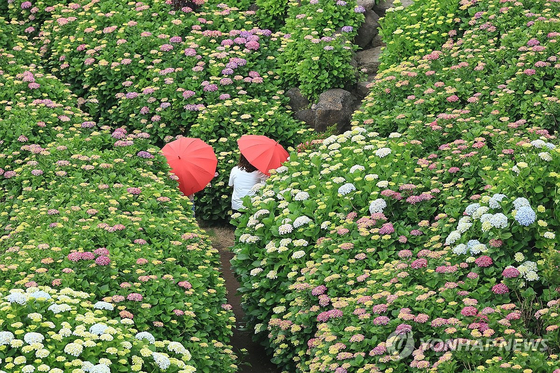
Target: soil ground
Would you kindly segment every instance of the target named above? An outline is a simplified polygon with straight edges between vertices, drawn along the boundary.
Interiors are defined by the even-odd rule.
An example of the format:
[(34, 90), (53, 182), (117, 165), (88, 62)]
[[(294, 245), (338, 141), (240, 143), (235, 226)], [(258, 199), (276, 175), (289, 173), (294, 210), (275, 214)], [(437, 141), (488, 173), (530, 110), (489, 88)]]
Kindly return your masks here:
[(227, 292), (228, 303), (232, 305), (232, 309), (235, 315), (236, 320), (236, 324), (231, 341), (234, 351), (240, 359), (238, 373), (280, 373), (282, 369), (271, 363), (263, 347), (257, 343), (252, 341), (252, 330), (244, 330), (244, 313), (241, 304), (241, 297), (237, 293), (239, 284), (232, 271), (230, 261), (233, 255), (230, 249), (234, 244), (234, 227), (209, 227), (204, 228), (212, 241), (214, 247), (219, 251), (222, 265), (222, 275), (225, 280)]

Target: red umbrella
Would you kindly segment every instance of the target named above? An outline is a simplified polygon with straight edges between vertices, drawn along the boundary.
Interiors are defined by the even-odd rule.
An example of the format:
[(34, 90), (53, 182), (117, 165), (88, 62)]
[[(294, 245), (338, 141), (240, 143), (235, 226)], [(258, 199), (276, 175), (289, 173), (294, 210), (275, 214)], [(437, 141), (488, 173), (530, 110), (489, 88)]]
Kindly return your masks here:
[(179, 177), (179, 188), (187, 196), (191, 195), (205, 188), (207, 184), (211, 181), (215, 174), (217, 163), (217, 158), (212, 147), (200, 139), (182, 137), (165, 145), (162, 150), (173, 173)]
[(266, 175), (270, 175), (269, 170), (279, 168), (282, 163), (286, 161), (289, 155), (287, 151), (276, 141), (265, 136), (259, 135), (244, 135), (237, 141), (240, 151), (251, 164)]

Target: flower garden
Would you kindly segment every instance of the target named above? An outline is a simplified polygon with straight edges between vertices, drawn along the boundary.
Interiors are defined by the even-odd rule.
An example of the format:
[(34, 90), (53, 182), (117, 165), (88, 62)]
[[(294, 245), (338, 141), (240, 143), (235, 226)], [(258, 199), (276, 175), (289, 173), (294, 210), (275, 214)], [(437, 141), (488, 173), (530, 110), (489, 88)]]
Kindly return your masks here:
[(269, 135), (291, 150), (290, 158), (249, 201), (249, 212), (231, 219), (237, 228), (233, 264), (240, 282), (248, 325), (279, 367), (287, 372), (424, 372), (429, 371), (560, 372), (560, 283), (558, 276), (560, 145), (556, 135), (560, 114), (560, 1), (422, 0), (404, 9), (397, 2), (381, 21), (385, 46), (381, 68), (348, 132), (327, 137), (314, 134), (292, 116), (284, 92), (295, 85), (311, 99), (327, 88), (343, 87), (357, 75), (352, 66), (353, 38), (365, 16), (355, 1), (307, 0), (299, 2), (257, 0), (258, 11), (248, 10), (252, 2), (204, 0), (176, 9), (171, 1), (149, 0), (144, 2), (15, 0), (0, 4), (0, 196), (0, 372), (236, 372), (240, 363), (229, 342), (235, 322), (220, 272), (220, 257), (192, 214), (190, 200), (181, 194), (159, 149), (178, 136), (199, 137), (212, 145), (219, 160), (217, 177), (195, 200), (197, 218), (220, 224), (228, 214), (230, 191), (224, 182), (237, 157), (236, 139), (245, 134)]

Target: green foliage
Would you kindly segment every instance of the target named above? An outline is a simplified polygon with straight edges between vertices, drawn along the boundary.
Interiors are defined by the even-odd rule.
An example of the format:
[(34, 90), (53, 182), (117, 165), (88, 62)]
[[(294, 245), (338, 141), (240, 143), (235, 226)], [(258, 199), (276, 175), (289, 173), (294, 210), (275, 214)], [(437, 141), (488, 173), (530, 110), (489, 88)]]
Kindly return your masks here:
[(384, 70), (392, 65), (398, 64), (414, 56), (424, 55), (438, 49), (449, 38), (457, 36), (459, 24), (466, 15), (464, 11), (459, 8), (460, 0), (445, 0), (415, 1), (405, 9), (400, 4), (402, 3), (398, 0), (394, 2), (395, 7), (388, 9), (385, 16), (379, 20), (380, 26), (379, 33), (386, 45), (383, 51), (380, 69)]
[[(2, 301), (0, 315), (3, 320), (19, 320), (12, 323), (4, 323), (2, 332), (3, 350), (0, 354), (3, 359), (3, 368), (9, 371), (14, 371), (23, 363), (22, 371), (40, 371), (63, 372), (70, 364), (77, 369), (85, 371), (107, 369), (109, 365), (113, 371), (123, 371), (147, 369), (154, 372), (195, 372), (196, 368), (190, 365), (191, 353), (180, 343), (167, 340), (156, 340), (149, 332), (138, 333), (133, 320), (126, 318), (118, 319), (112, 317), (111, 312), (115, 307), (108, 303), (100, 302), (88, 293), (65, 288), (58, 291), (46, 286), (29, 287), (25, 290), (18, 288), (0, 288)], [(36, 346), (36, 359), (25, 360), (25, 356), (29, 353), (27, 346), (32, 345)]]
[(312, 99), (316, 99), (320, 93), (328, 89), (342, 87), (356, 80), (355, 69), (349, 64), (355, 47), (350, 41), (355, 35), (364, 18), (355, 1), (339, 2), (322, 0), (315, 3), (305, 1), (301, 6), (296, 2), (290, 2), (284, 30), (285, 34), (279, 56), (280, 74), (286, 86), (298, 86), (304, 95)]
[[(111, 132), (107, 126), (100, 126), (78, 108), (78, 99), (55, 77), (45, 73), (36, 65), (19, 65), (17, 55), (2, 53), (0, 100), (2, 104), (0, 167), (1, 235), (0, 267), (2, 282), (9, 288), (44, 286), (74, 288), (94, 295), (96, 299), (114, 303), (110, 319), (133, 319), (137, 331), (148, 331), (158, 338), (167, 338), (182, 342), (194, 356), (191, 364), (201, 371), (235, 372), (234, 357), (228, 344), (231, 333), (232, 312), (227, 310), (224, 281), (219, 274), (219, 256), (192, 216), (190, 201), (178, 192), (177, 183), (170, 178), (169, 168), (159, 149), (151, 146), (148, 133), (137, 131), (132, 134), (121, 128)], [(15, 346), (0, 351), (1, 361), (16, 354)]]
[(287, 14), (289, 0), (256, 0), (256, 4), (258, 8), (256, 14), (259, 20), (258, 23), (261, 28), (266, 28), (274, 30), (278, 30), (282, 26), (284, 25)]
[[(480, 370), (498, 372), (511, 367), (545, 373), (558, 369), (558, 282), (555, 276), (560, 260), (556, 233), (560, 227), (557, 215), (558, 141), (555, 136), (559, 99), (557, 88), (557, 4), (545, 2), (463, 1), (451, 17), (432, 2), (421, 2), (391, 16), (402, 17), (403, 39), (411, 47), (399, 58), (395, 44), (385, 49), (389, 59), (408, 58), (403, 64), (383, 67), (360, 111), (354, 115), (354, 130), (302, 146), (251, 201), (252, 209), (234, 221), (238, 228), (233, 265), (240, 281), (248, 321), (263, 344), (272, 352), (275, 362), (297, 372), (337, 370), (418, 372), (430, 369), (445, 372)], [(428, 24), (438, 35), (456, 28), (457, 33), (441, 39), (414, 30), (420, 10), (426, 13)], [(393, 349), (410, 337), (412, 344), (404, 357), (394, 358)], [(451, 343), (461, 340), (474, 347), (442, 349), (439, 341)], [(533, 347), (515, 346), (515, 338), (533, 343)], [(444, 9), (457, 8), (457, 2), (440, 2)], [(410, 44), (414, 34), (418, 36), (417, 45)]]

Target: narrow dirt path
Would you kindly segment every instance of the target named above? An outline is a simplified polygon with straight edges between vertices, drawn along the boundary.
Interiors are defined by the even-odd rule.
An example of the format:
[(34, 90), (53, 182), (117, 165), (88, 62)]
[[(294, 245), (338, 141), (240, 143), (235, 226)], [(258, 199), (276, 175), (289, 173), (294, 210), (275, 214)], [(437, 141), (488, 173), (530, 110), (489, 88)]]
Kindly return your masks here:
[[(231, 341), (234, 351), (240, 359), (238, 373), (281, 373), (281, 369), (271, 363), (263, 347), (257, 343), (252, 341), (252, 330), (244, 330), (244, 314), (241, 304), (241, 297), (236, 293), (239, 287), (239, 283), (235, 277), (231, 267), (230, 260), (234, 256), (230, 249), (234, 244), (234, 231), (233, 227), (224, 227), (222, 228), (204, 228), (212, 241), (214, 247), (219, 250), (222, 266), (222, 275), (226, 283), (227, 295), (228, 303), (232, 305), (236, 320), (236, 326), (233, 332), (233, 336)], [(242, 350), (246, 350), (245, 355)]]

